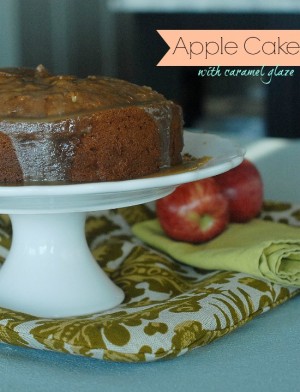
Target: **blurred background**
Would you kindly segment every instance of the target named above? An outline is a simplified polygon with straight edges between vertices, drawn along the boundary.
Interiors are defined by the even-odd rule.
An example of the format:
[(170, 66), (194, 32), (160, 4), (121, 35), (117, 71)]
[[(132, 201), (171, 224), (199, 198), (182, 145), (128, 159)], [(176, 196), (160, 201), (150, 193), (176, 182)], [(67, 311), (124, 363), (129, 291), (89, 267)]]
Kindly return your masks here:
[(266, 136), (296, 138), (300, 137), (299, 117), (300, 113), (300, 69), (295, 68), (294, 77), (284, 78), (275, 77), (269, 85), (264, 85), (257, 77), (201, 78), (197, 76), (198, 69), (191, 67), (156, 67), (157, 63), (166, 51), (166, 46), (155, 30), (163, 29), (300, 29), (300, 2), (296, 0), (285, 1), (271, 0), (241, 0), (237, 2), (229, 0), (85, 0), (0, 0), (0, 67), (23, 66), (33, 67), (42, 63), (53, 73), (71, 73), (82, 77), (92, 74), (100, 74), (127, 79), (132, 82), (150, 86), (182, 105), (184, 112), (186, 128), (201, 129), (211, 132), (237, 136), (250, 140)]

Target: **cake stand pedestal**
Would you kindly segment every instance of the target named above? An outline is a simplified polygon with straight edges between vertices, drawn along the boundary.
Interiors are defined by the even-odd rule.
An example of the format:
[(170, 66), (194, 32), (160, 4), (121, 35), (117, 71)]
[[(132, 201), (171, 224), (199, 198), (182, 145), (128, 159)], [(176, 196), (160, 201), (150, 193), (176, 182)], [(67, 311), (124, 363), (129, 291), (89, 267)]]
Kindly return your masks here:
[(111, 281), (98, 265), (92, 256), (85, 240), (84, 229), (86, 214), (82, 212), (72, 213), (34, 214), (11, 214), (11, 219), (13, 227), (13, 236), (12, 247), (0, 273), (0, 306), (40, 316), (51, 317), (63, 317), (81, 314), (85, 314), (108, 309), (120, 304), (124, 297), (123, 291)]
[[(40, 317), (49, 317), (54, 318), (75, 316), (104, 311), (119, 305), (124, 299), (124, 292), (113, 283), (97, 263), (93, 257), (87, 244), (85, 234), (85, 223), (87, 211), (95, 211), (131, 205), (150, 201), (168, 194), (174, 190), (174, 186), (157, 189), (153, 192), (135, 191), (130, 192), (131, 198), (127, 191), (112, 193), (97, 193), (98, 184), (61, 186), (4, 187), (0, 189), (0, 206), (1, 212), (9, 213), (13, 230), (12, 245), (4, 263), (0, 270), (0, 306), (6, 308), (23, 312)], [(86, 189), (86, 193), (76, 194), (76, 190)], [(15, 207), (7, 208), (2, 206), (14, 203)], [(5, 193), (10, 193), (12, 197), (5, 196)], [(19, 196), (18, 191), (23, 194), (23, 198)], [(56, 189), (59, 194), (53, 194)], [(73, 188), (74, 193), (69, 195)], [(127, 186), (124, 181), (122, 186)]]
[(95, 261), (86, 242), (84, 227), (87, 211), (98, 211), (150, 202), (171, 193), (177, 185), (219, 174), (239, 164), (243, 160), (244, 151), (228, 140), (213, 135), (185, 132), (185, 151), (196, 156), (210, 156), (211, 158), (205, 165), (194, 170), (173, 174), (135, 180), (88, 184), (0, 187), (0, 213), (9, 213), (14, 231), (11, 249), (0, 271), (0, 307), (27, 313), (39, 317), (55, 318), (76, 316), (105, 311), (122, 303), (124, 296), (123, 291), (111, 281)]

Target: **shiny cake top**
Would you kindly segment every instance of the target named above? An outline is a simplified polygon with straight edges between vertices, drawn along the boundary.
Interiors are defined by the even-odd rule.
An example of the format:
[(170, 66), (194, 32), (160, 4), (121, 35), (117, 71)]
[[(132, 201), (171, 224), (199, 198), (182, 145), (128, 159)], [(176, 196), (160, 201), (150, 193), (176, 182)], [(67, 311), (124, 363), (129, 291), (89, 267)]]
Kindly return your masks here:
[(62, 117), (69, 115), (95, 111), (119, 107), (126, 107), (134, 105), (141, 105), (141, 106), (160, 101), (165, 101), (165, 98), (160, 94), (154, 91), (149, 87), (136, 85), (122, 80), (107, 77), (89, 76), (83, 79), (80, 79), (74, 76), (62, 75), (55, 76), (50, 74), (41, 64), (36, 69), (20, 68), (14, 68), (0, 69), (0, 118), (5, 119), (38, 119), (50, 117)]

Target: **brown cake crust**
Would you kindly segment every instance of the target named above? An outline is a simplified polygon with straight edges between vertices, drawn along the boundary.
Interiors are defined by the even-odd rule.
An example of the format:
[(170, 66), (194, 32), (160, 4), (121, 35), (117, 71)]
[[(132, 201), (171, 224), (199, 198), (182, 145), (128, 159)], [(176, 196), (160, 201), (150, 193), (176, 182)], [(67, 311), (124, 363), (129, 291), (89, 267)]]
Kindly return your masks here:
[(18, 68), (0, 70), (0, 157), (0, 183), (20, 183), (69, 183), (122, 180), (136, 178), (156, 172), (161, 168), (180, 163), (183, 145), (181, 108), (148, 87), (139, 86), (117, 79), (91, 76), (84, 79), (79, 79), (73, 76), (52, 76), (41, 65), (35, 70)]
[(15, 152), (11, 142), (10, 138), (4, 134), (0, 133), (0, 178), (1, 182), (8, 183), (19, 183), (23, 181), (23, 174), (20, 166)]
[[(72, 181), (76, 182), (80, 182), (83, 177), (87, 181), (93, 181), (95, 174), (100, 181), (104, 181), (108, 178), (111, 180), (117, 180), (122, 178), (124, 172), (126, 171), (128, 177), (133, 178), (142, 176), (145, 171), (150, 173), (159, 170), (160, 154), (159, 148), (153, 148), (160, 145), (160, 141), (159, 134), (156, 130), (156, 125), (152, 118), (140, 108), (136, 107), (120, 109), (115, 110), (111, 109), (107, 111), (94, 114), (88, 121), (91, 126), (91, 131), (82, 137), (76, 150), (76, 154), (73, 159), (70, 173)], [(104, 150), (97, 147), (102, 144), (104, 139), (106, 147)], [(112, 157), (122, 157), (122, 159), (112, 159)], [(138, 129), (135, 125), (139, 123)]]

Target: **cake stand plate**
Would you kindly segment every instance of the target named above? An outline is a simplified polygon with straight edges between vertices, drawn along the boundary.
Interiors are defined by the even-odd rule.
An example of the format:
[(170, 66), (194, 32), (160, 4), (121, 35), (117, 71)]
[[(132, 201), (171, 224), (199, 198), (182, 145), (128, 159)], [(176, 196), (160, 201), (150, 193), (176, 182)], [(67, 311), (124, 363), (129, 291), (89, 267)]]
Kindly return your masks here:
[(12, 246), (0, 271), (0, 306), (40, 317), (54, 318), (75, 316), (104, 311), (119, 305), (124, 299), (123, 291), (111, 281), (98, 265), (91, 254), (85, 239), (84, 226), (87, 212), (103, 210), (139, 204), (155, 200), (172, 192), (178, 185), (219, 174), (236, 166), (243, 160), (244, 152), (241, 148), (230, 141), (210, 134), (185, 132), (185, 151), (197, 157), (206, 156), (211, 157), (203, 166), (174, 174), (124, 181), (66, 185), (12, 186), (0, 186), (0, 212), (9, 214), (12, 222), (13, 230)]

